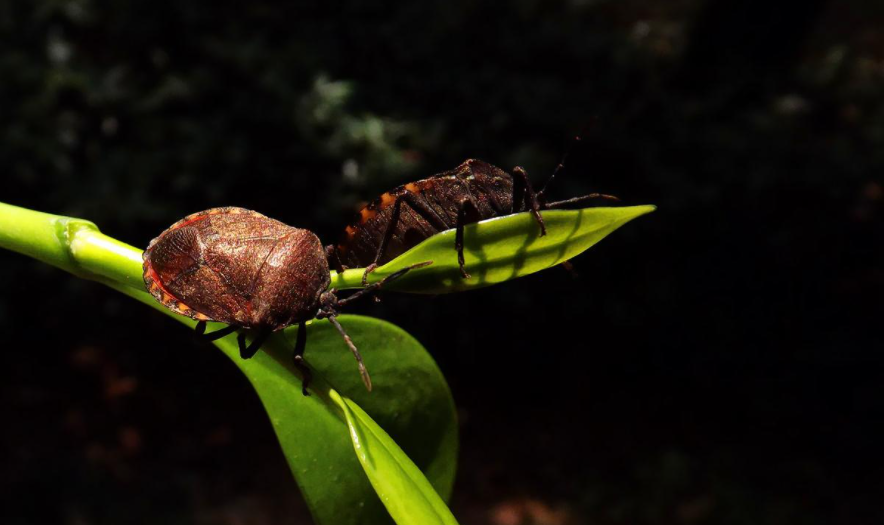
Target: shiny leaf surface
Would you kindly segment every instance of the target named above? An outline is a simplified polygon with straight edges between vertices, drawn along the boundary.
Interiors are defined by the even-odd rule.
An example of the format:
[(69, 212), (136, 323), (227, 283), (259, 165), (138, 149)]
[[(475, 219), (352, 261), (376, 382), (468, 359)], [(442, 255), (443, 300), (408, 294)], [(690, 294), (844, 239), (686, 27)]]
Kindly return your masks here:
[[(542, 212), (548, 234), (541, 237), (538, 224), (530, 213), (522, 213), (491, 219), (468, 225), (464, 228), (464, 250), (466, 269), (472, 278), (464, 279), (460, 274), (455, 247), (455, 230), (447, 230), (427, 239), (407, 252), (377, 269), (369, 275), (369, 282), (375, 282), (396, 271), (411, 265), (432, 260), (431, 265), (410, 272), (387, 286), (391, 290), (433, 294), (454, 292), (492, 285), (534, 273), (567, 261), (593, 246), (615, 230), (632, 220), (655, 210), (655, 205), (622, 207), (601, 207), (576, 210), (550, 210)], [(333, 271), (331, 287), (340, 289), (361, 287), (362, 269), (351, 269), (339, 274)]]
[(332, 399), (341, 408), (347, 421), (354, 450), (371, 483), (398, 525), (456, 525), (455, 519), (442, 500), (417, 467), (392, 441), (390, 437), (357, 405), (350, 399), (344, 398), (332, 389), (330, 393)]

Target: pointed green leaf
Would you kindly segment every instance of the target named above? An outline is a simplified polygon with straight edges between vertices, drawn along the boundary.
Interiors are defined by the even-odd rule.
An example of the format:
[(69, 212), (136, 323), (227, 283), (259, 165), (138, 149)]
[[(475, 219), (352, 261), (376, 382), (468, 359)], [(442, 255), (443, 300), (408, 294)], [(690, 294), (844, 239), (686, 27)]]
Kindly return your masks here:
[(390, 514), (398, 525), (456, 525), (456, 521), (442, 500), (418, 468), (395, 444), (390, 437), (356, 404), (332, 390), (330, 393), (332, 400), (336, 402), (345, 415), (354, 449), (365, 472)]
[[(588, 249), (615, 230), (633, 219), (654, 211), (656, 206), (643, 206), (591, 208), (577, 210), (550, 210), (542, 212), (548, 235), (541, 236), (538, 224), (530, 213), (522, 213), (490, 219), (464, 227), (464, 252), (466, 269), (472, 278), (465, 279), (461, 276), (455, 249), (455, 230), (447, 230), (427, 239), (402, 255), (380, 267), (370, 274), (368, 282), (375, 282), (407, 266), (431, 260), (432, 265), (412, 271), (387, 286), (391, 290), (433, 294), (454, 292), (492, 285), (549, 268), (568, 260)], [(351, 269), (339, 274), (332, 272), (332, 288), (341, 289), (361, 287), (362, 269)]]
[[(297, 328), (275, 335), (264, 350), (250, 360), (240, 359), (234, 335), (220, 340), (218, 345), (248, 377), (267, 411), (297, 482), (318, 524), (388, 523), (389, 518), (361, 469), (349, 441), (347, 428), (329, 397), (331, 384), (366, 402), (372, 412), (419, 462), (436, 489), (447, 498), (451, 492), (456, 461), (457, 435), (454, 407), (444, 379), (429, 355), (417, 341), (402, 330), (387, 322), (362, 316), (340, 316), (341, 323), (361, 349), (367, 367), (372, 374), (376, 388), (369, 394), (363, 386), (353, 358), (340, 336), (327, 321), (315, 321), (307, 326), (308, 342), (305, 357), (315, 374), (310, 397), (302, 396), (300, 380), (291, 359)], [(400, 505), (418, 512), (422, 506), (404, 500)], [(404, 457), (405, 453), (390, 439), (388, 446)]]
[[(396, 442), (425, 473), (441, 496), (446, 500), (450, 497), (455, 475), (454, 463), (458, 444), (454, 403), (444, 378), (428, 353), (411, 335), (395, 325), (369, 317), (346, 315), (338, 317), (354, 341), (358, 344), (373, 381), (373, 389), (370, 393), (364, 387), (353, 357), (343, 344), (339, 335), (326, 321), (315, 321), (308, 329), (308, 348), (305, 356), (312, 367), (322, 373), (337, 391), (351, 399), (374, 418), (379, 425), (395, 438)], [(297, 327), (291, 327), (284, 332), (289, 341), (296, 341)], [(326, 347), (334, 350), (317, 350)], [(323, 327), (315, 331), (314, 326)]]

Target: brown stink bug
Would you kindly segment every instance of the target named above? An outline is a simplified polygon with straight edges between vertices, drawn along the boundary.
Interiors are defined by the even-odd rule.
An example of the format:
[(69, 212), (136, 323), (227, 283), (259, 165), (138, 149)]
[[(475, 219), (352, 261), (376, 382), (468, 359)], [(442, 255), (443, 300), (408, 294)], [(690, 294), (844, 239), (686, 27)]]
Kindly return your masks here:
[[(293, 324), (299, 325), (293, 363), (304, 374), (303, 391), (306, 396), (310, 373), (303, 360), (306, 338), (306, 321), (316, 318), (327, 318), (341, 335), (355, 357), (365, 386), (370, 392), (371, 380), (358, 350), (336, 318), (341, 307), (419, 265), (409, 267), (344, 299), (339, 299), (333, 290), (326, 290), (330, 282), (329, 268), (326, 253), (316, 235), (308, 230), (295, 228), (250, 210), (233, 207), (224, 207), (198, 212), (178, 221), (152, 241), (143, 254), (144, 281), (149, 292), (167, 308), (198, 321), (197, 333), (212, 341), (239, 330), (238, 340), (241, 357), (247, 360), (257, 352), (270, 334)], [(231, 326), (204, 335), (206, 321), (222, 322)], [(256, 333), (249, 345), (246, 340), (247, 331)]]
[[(539, 192), (534, 191), (525, 170), (519, 167), (514, 168), (513, 175), (482, 161), (469, 159), (456, 168), (425, 179), (403, 185), (385, 193), (362, 209), (352, 223), (347, 227), (339, 244), (328, 248), (329, 258), (339, 272), (348, 267), (366, 267), (363, 284), (369, 272), (403, 253), (427, 238), (441, 231), (456, 228), (455, 247), (462, 276), (466, 279), (470, 277), (465, 268), (463, 250), (463, 233), (465, 225), (491, 218), (527, 211), (533, 214), (539, 226), (541, 236), (546, 234), (545, 222), (539, 212), (546, 209), (562, 208), (599, 198), (617, 201), (616, 197), (597, 193), (555, 202), (546, 202), (545, 187)], [(564, 159), (552, 175), (551, 181), (563, 166)]]

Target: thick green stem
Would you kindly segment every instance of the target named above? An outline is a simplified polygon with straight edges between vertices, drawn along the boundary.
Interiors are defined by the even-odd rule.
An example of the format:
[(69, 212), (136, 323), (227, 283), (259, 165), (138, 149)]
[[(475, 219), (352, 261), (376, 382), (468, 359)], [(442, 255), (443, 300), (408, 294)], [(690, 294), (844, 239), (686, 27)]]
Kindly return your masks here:
[(101, 233), (93, 223), (85, 220), (49, 214), (0, 203), (0, 246), (40, 260), (81, 277), (102, 281), (109, 280), (119, 284), (137, 288), (144, 288), (141, 276), (141, 251)]

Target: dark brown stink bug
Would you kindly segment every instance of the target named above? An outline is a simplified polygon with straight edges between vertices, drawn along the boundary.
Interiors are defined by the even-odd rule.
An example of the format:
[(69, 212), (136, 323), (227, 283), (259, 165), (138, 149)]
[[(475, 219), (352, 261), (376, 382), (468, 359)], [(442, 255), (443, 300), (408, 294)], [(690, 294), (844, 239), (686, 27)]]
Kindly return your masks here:
[[(482, 161), (469, 159), (453, 170), (400, 186), (383, 194), (360, 211), (356, 218), (347, 228), (339, 244), (328, 248), (329, 258), (339, 272), (348, 267), (366, 267), (363, 284), (369, 272), (398, 256), (427, 238), (441, 231), (456, 228), (455, 245), (461, 272), (464, 278), (470, 277), (465, 268), (463, 250), (463, 230), (465, 225), (487, 219), (527, 211), (533, 214), (539, 226), (541, 236), (546, 234), (545, 222), (539, 212), (546, 209), (561, 208), (595, 198), (619, 200), (613, 196), (597, 193), (555, 202), (547, 202), (545, 188), (538, 192), (534, 191), (525, 170), (520, 167), (514, 168), (513, 175)], [(560, 163), (550, 181), (564, 164)]]
[[(339, 309), (355, 299), (402, 275), (408, 268), (343, 299), (338, 299), (334, 290), (327, 290), (330, 280), (327, 256), (317, 236), (308, 230), (295, 228), (250, 210), (227, 206), (199, 212), (178, 221), (152, 241), (143, 254), (144, 281), (149, 292), (167, 308), (198, 321), (196, 332), (211, 341), (239, 330), (238, 341), (242, 359), (248, 359), (257, 352), (270, 334), (293, 324), (300, 325), (294, 353), (294, 364), (304, 375), (304, 395), (311, 374), (303, 361), (306, 338), (306, 321), (316, 318), (327, 318), (341, 335), (356, 359), (363, 382), (371, 391), (371, 380), (358, 350), (336, 318)], [(217, 321), (231, 325), (205, 335), (206, 321)], [(247, 330), (256, 334), (249, 345), (246, 341)]]

